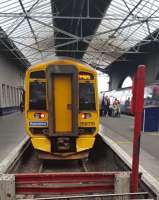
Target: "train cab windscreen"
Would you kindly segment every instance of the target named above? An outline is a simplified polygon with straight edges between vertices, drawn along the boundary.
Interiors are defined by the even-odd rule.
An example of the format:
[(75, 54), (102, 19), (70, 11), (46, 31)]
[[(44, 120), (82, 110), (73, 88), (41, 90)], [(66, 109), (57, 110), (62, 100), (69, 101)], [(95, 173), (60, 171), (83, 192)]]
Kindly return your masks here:
[(29, 105), (29, 109), (32, 110), (46, 110), (46, 84), (43, 82), (30, 82), (30, 90)]
[(79, 86), (79, 110), (96, 110), (95, 105), (95, 94), (94, 85), (91, 83), (80, 83)]

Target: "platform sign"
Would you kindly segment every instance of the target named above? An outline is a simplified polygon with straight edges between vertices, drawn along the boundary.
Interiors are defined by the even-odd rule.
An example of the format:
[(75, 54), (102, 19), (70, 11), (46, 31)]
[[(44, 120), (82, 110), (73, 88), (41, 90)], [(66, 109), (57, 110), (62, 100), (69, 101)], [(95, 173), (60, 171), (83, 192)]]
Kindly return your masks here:
[(134, 77), (133, 88), (132, 93), (133, 91), (132, 98), (132, 105), (131, 109), (134, 114), (135, 118), (134, 129), (133, 148), (133, 152), (132, 169), (131, 188), (131, 192), (135, 193), (136, 192), (138, 191), (138, 183), (139, 173), (138, 175), (139, 167), (139, 162), (140, 144), (140, 136), (142, 121), (143, 110), (144, 98), (144, 88), (145, 70), (145, 66), (143, 65), (139, 65), (137, 71), (137, 72)]

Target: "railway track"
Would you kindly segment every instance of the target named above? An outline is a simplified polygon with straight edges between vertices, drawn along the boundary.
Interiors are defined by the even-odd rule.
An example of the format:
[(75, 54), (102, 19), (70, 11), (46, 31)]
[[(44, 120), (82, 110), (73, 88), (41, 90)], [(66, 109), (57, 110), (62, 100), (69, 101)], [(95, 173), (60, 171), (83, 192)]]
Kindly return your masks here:
[(39, 168), (38, 166), (37, 171), (39, 173), (44, 173), (61, 172), (88, 172), (90, 171), (87, 165), (88, 161), (88, 160), (83, 159), (85, 160), (79, 160), (63, 161), (49, 161), (41, 160), (39, 164)]
[[(35, 152), (30, 145), (23, 153), (10, 169), (8, 173), (15, 174), (17, 197), (18, 200), (23, 199), (31, 200), (34, 199), (40, 200), (47, 199), (45, 200), (58, 199), (91, 199), (95, 200), (112, 199), (118, 200), (127, 199), (132, 194), (125, 194), (117, 196), (111, 195), (108, 193), (113, 193), (114, 187), (114, 174), (109, 175), (109, 171), (115, 171), (115, 173), (122, 170), (121, 165), (117, 165), (118, 161), (116, 157), (114, 160), (114, 155), (112, 155), (111, 150), (105, 148), (102, 143), (99, 142), (94, 149), (89, 159), (79, 160), (64, 160), (66, 161), (58, 160), (59, 161), (52, 160), (48, 161), (44, 160), (39, 160)], [(148, 193), (139, 193), (138, 195), (139, 199)], [(47, 196), (47, 191), (51, 191), (54, 195)], [(44, 193), (45, 197), (41, 195)]]
[[(60, 160), (54, 161), (56, 160), (39, 160), (37, 156), (36, 157), (36, 152), (33, 150), (31, 146), (28, 146), (28, 149), (23, 152), (23, 157), (22, 154), (19, 158), (19, 162), (17, 158), (17, 160), (12, 167), (9, 172), (11, 173), (15, 173), (18, 175), (17, 176), (25, 173), (33, 174), (31, 173), (40, 174), (48, 174), (52, 173), (57, 174), (74, 173), (88, 173), (92, 171), (99, 171), (103, 167), (102, 166), (98, 169), (100, 162), (100, 158), (96, 159), (96, 162), (92, 162), (92, 161), (86, 159), (82, 160), (66, 160), (64, 161)], [(67, 186), (67, 181), (72, 186), (76, 186), (76, 188), (74, 188), (74, 190), (78, 189), (77, 193), (81, 194), (80, 193), (80, 187), (82, 183), (83, 179), (80, 179), (84, 176), (83, 175), (80, 174), (78, 178), (79, 179), (79, 183), (73, 182), (71, 183), (72, 180), (68, 180), (64, 179), (64, 186)], [(89, 186), (92, 191), (95, 186), (100, 187), (99, 185), (100, 184), (95, 182), (96, 177), (93, 181), (93, 185), (90, 186), (89, 179), (84, 182), (84, 186), (87, 187)], [(34, 199), (39, 198), (37, 194), (31, 195), (30, 194), (26, 195), (18, 196), (20, 200), (21, 199)], [(67, 194), (67, 199), (71, 199), (76, 198), (80, 199), (80, 196), (76, 197), (72, 196), (69, 191), (69, 193)], [(92, 196), (93, 199), (97, 199), (97, 193), (95, 197)], [(66, 196), (62, 197), (60, 197), (61, 195), (58, 198), (64, 198), (65, 200)], [(21, 183), (23, 183), (24, 179), (23, 178)], [(57, 199), (57, 196), (52, 198)], [(99, 196), (98, 200), (102, 198), (100, 197)], [(105, 171), (104, 167), (102, 171)], [(56, 182), (56, 188), (58, 184)], [(83, 195), (81, 198), (84, 199)], [(27, 188), (24, 185), (25, 189)], [(99, 161), (98, 163), (97, 161), (98, 159)], [(37, 184), (38, 182), (34, 183)], [(91, 183), (92, 185), (92, 180)]]
[(99, 171), (107, 171), (101, 165), (99, 168), (100, 161), (98, 162), (93, 162), (87, 159), (79, 160), (39, 160), (37, 156), (36, 157), (36, 152), (30, 147), (29, 146), (30, 150), (27, 150), (23, 156), (19, 157), (19, 160), (17, 160), (7, 173), (43, 173), (62, 172), (80, 172)]
[(42, 173), (63, 172), (97, 172), (116, 171), (121, 171), (121, 167), (116, 165), (117, 164), (116, 160), (112, 162), (112, 159), (115, 159), (110, 155), (112, 154), (109, 149), (106, 149), (104, 144), (103, 142), (102, 144), (100, 139), (98, 139), (94, 149), (93, 150), (90, 155), (89, 159), (79, 160), (39, 160), (38, 157), (35, 152), (30, 143), (27, 143), (27, 144), (23, 150), (9, 168), (6, 173)]
[[(71, 172), (73, 171), (78, 173), (79, 172), (89, 172), (89, 170), (87, 164), (88, 160), (82, 160), (64, 161), (52, 161), (38, 160), (33, 156), (31, 160), (33, 161), (34, 159), (34, 165), (35, 165), (37, 170), (36, 173), (42, 174), (49, 173), (60, 173), (58, 172), (65, 173)], [(73, 196), (69, 195), (65, 196), (59, 196), (43, 198), (37, 197), (40, 196), (36, 194), (34, 195), (22, 195), (18, 196), (18, 199), (26, 199), (30, 200), (35, 199), (61, 199), (82, 199), (86, 198), (86, 194), (84, 197), (84, 195), (80, 197), (79, 195)], [(35, 171), (35, 169), (33, 166), (33, 162), (31, 166), (31, 161), (27, 160), (29, 161), (23, 163), (21, 162), (22, 165), (17, 172), (23, 173), (27, 171), (26, 170), (26, 168), (29, 169), (27, 172), (29, 171), (31, 172)], [(89, 196), (92, 198), (97, 200), (102, 200), (101, 199), (100, 197), (97, 199), (97, 195), (93, 197)], [(75, 184), (77, 183), (72, 183)], [(37, 165), (38, 163), (38, 167)], [(34, 168), (34, 170), (32, 169)], [(65, 183), (65, 180), (64, 181)]]
[[(37, 173), (45, 173), (58, 172), (56, 171), (63, 172), (69, 171), (82, 172), (88, 172), (90, 171), (88, 165), (88, 159), (84, 159), (82, 160), (66, 161), (50, 161), (40, 160), (39, 167), (37, 170)], [(75, 167), (73, 171), (72, 169), (72, 164)], [(71, 170), (69, 170), (69, 166), (71, 165)], [(63, 168), (61, 168), (61, 166), (62, 164)]]

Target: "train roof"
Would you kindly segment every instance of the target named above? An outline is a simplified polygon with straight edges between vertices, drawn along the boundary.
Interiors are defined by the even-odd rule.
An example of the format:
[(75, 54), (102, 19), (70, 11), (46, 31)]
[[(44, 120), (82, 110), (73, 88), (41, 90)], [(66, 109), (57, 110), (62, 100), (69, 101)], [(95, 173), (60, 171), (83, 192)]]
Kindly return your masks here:
[(77, 68), (81, 70), (84, 69), (82, 70), (86, 70), (96, 73), (96, 70), (92, 67), (86, 63), (80, 60), (68, 57), (55, 57), (51, 60), (47, 60), (43, 62), (29, 67), (27, 71), (34, 71), (34, 69), (43, 69), (48, 68), (46, 67), (50, 64), (67, 65), (76, 65)]

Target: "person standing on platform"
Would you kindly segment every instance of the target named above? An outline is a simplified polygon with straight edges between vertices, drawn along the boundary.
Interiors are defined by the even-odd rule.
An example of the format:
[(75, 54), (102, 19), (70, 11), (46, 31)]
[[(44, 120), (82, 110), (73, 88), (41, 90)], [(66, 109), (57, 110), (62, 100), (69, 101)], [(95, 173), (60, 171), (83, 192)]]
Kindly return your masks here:
[(105, 99), (104, 95), (104, 93), (102, 99), (101, 107), (100, 111), (101, 111), (100, 115), (102, 118), (105, 114), (105, 104), (104, 97)]
[(109, 97), (107, 95), (104, 99), (104, 116), (107, 117), (108, 117), (109, 113), (110, 101)]
[(120, 117), (120, 102), (121, 101), (117, 100), (117, 116)]
[(24, 110), (25, 102), (25, 91), (23, 89), (21, 93), (22, 99), (20, 103), (20, 106), (19, 107), (21, 112), (25, 111)]
[(120, 117), (120, 101), (118, 100), (117, 99), (116, 97), (113, 103), (113, 117)]

